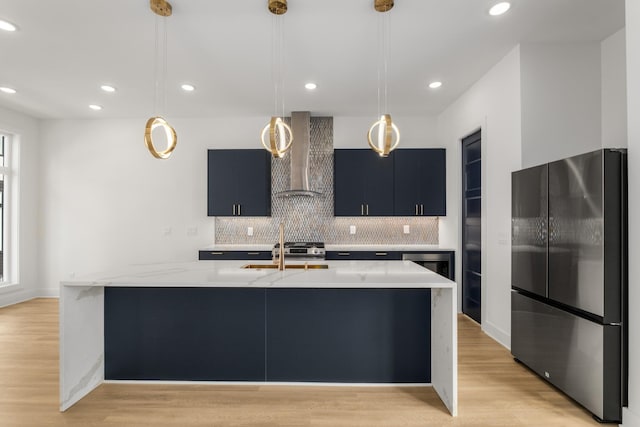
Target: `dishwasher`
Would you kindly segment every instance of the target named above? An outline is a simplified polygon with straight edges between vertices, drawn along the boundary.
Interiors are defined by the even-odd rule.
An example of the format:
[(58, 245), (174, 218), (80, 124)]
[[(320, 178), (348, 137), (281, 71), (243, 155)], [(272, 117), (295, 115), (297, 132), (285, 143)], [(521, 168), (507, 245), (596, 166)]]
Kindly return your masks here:
[(453, 264), (452, 259), (453, 255), (450, 253), (404, 253), (401, 259), (412, 261), (426, 268), (451, 280), (454, 280)]

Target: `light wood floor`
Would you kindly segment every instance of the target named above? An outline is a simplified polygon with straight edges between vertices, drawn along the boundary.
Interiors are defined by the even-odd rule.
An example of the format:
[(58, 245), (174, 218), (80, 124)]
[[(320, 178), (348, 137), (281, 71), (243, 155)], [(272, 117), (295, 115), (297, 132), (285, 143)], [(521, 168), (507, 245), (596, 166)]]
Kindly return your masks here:
[(587, 412), (513, 360), (507, 350), (482, 333), (475, 323), (461, 315), (459, 325), (459, 417), (451, 417), (431, 388), (284, 387), (276, 386), (208, 386), (102, 385), (65, 413), (58, 413), (58, 301), (54, 299), (38, 299), (0, 309), (0, 426), (278, 426), (570, 426), (598, 426)]

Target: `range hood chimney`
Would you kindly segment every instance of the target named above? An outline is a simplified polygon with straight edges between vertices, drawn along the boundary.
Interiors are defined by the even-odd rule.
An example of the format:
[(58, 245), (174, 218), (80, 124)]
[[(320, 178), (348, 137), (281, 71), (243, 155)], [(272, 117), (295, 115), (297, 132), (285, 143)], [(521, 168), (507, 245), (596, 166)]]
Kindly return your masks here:
[(276, 194), (277, 197), (284, 197), (299, 196), (312, 197), (322, 194), (318, 192), (310, 190), (309, 185), (309, 172), (310, 136), (310, 112), (291, 112), (291, 126), (293, 138), (293, 142), (289, 150), (290, 162), (290, 185), (288, 190)]

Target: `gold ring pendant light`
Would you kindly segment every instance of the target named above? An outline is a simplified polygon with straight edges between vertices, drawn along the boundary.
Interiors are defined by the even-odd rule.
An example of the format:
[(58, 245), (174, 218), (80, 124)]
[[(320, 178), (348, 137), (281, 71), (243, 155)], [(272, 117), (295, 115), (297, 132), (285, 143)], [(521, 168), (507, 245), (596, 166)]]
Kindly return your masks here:
[[(275, 16), (273, 21), (272, 48), (272, 60), (274, 84), (274, 96), (275, 110), (278, 110), (278, 92), (280, 92), (282, 107), (282, 115), (284, 115), (284, 103), (282, 71), (283, 62), (282, 17), (288, 10), (287, 0), (268, 0), (268, 10)], [(292, 145), (293, 139), (292, 130), (282, 117), (276, 115), (271, 117), (270, 121), (263, 129), (260, 136), (261, 142), (264, 148), (271, 153), (274, 158), (282, 158)]]
[[(380, 119), (371, 126), (367, 134), (368, 143), (371, 149), (377, 153), (382, 157), (388, 157), (389, 153), (399, 146), (400, 138), (400, 133), (398, 128), (391, 118), (390, 114), (381, 114)], [(384, 91), (380, 87), (380, 67), (378, 75), (378, 109), (381, 109), (381, 104), (380, 94), (383, 93), (384, 97), (384, 108), (387, 109), (387, 70), (389, 43), (388, 36), (388, 21), (384, 20), (382, 24), (381, 45), (379, 48), (382, 52), (384, 80)], [(394, 0), (374, 0), (374, 9), (379, 12), (387, 12), (393, 8), (394, 4)], [(382, 18), (387, 20), (387, 17)]]
[[(145, 128), (144, 140), (147, 147), (150, 152), (155, 158), (162, 159), (168, 159), (177, 144), (177, 136), (174, 128), (162, 117), (157, 116), (155, 117), (151, 117), (147, 122)], [(164, 129), (167, 141), (169, 141), (168, 147), (162, 151), (157, 151), (154, 145), (152, 136), (153, 130), (158, 127), (162, 127)]]
[[(367, 134), (369, 146), (382, 157), (387, 157), (391, 151), (395, 149), (398, 146), (400, 138), (400, 134), (398, 128), (393, 122), (389, 114), (384, 114), (381, 118), (372, 125)], [(376, 143), (373, 142), (372, 135), (377, 127), (378, 130)]]
[[(158, 159), (168, 159), (175, 148), (177, 144), (177, 135), (175, 130), (162, 116), (155, 116), (148, 119), (146, 123), (144, 138), (145, 144), (152, 156)], [(172, 15), (172, 5), (165, 0), (150, 0), (150, 9), (157, 15), (165, 18)], [(161, 126), (165, 132), (167, 142), (167, 148), (159, 152), (155, 147), (153, 139), (153, 130)], [(164, 60), (166, 63), (166, 35), (164, 41)], [(156, 77), (156, 98), (159, 85)], [(156, 60), (155, 66), (157, 71), (159, 61)], [(156, 42), (158, 38), (157, 25), (156, 27)], [(158, 47), (156, 44), (156, 57), (158, 54)], [(166, 73), (163, 77), (166, 79)]]

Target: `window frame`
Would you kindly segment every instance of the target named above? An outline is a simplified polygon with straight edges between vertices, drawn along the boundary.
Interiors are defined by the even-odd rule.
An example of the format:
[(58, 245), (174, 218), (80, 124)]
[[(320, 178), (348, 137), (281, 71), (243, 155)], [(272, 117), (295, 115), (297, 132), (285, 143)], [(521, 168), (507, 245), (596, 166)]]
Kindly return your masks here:
[(0, 131), (0, 138), (4, 146), (3, 155), (4, 162), (0, 167), (0, 174), (4, 176), (1, 226), (2, 248), (2, 274), (0, 280), (0, 289), (5, 289), (8, 287), (17, 285), (19, 283), (18, 270), (18, 225), (19, 191), (18, 187), (19, 181), (19, 147), (17, 147), (18, 139), (12, 134)]

